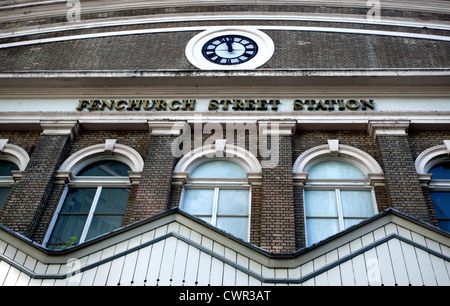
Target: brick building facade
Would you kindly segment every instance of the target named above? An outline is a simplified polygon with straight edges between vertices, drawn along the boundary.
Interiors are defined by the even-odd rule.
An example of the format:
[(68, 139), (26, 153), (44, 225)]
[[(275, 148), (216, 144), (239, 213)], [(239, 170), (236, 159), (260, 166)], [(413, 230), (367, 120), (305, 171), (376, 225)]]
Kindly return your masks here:
[(329, 285), (450, 285), (449, 177), (445, 178), (450, 153), (449, 30), (447, 1), (415, 2), (408, 7), (395, 1), (381, 1), (381, 9), (361, 1), (336, 1), (319, 5), (297, 1), (260, 1), (197, 2), (155, 1), (121, 5), (119, 1), (6, 2), (0, 6), (0, 152), (0, 199), (0, 285), (258, 285), (266, 283)]

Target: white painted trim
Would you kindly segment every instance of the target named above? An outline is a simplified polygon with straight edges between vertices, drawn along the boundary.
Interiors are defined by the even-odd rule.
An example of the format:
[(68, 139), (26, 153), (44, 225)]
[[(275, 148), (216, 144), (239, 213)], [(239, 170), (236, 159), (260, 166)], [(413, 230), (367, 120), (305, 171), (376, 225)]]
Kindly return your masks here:
[(42, 246), (46, 246), (50, 238), (57, 221), (64, 202), (66, 198), (67, 194), (69, 190), (69, 186), (67, 185), (66, 185), (61, 196), (56, 209), (54, 213), (47, 231), (42, 243)]
[(24, 171), (26, 168), (30, 159), (30, 158), (27, 152), (19, 146), (6, 143), (1, 153), (0, 159), (7, 160), (14, 163), (15, 164), (19, 167), (19, 171)]
[(55, 24), (28, 27), (11, 30), (6, 30), (0, 31), (0, 39), (17, 37), (40, 34), (68, 31), (82, 29), (84, 30), (93, 28), (148, 24), (162, 23), (189, 22), (219, 21), (226, 20), (256, 20), (269, 21), (273, 20), (280, 21), (301, 21), (330, 22), (364, 24), (391, 26), (398, 26), (414, 28), (425, 28), (443, 30), (450, 30), (450, 26), (445, 24), (415, 21), (413, 22), (408, 19), (384, 19), (373, 21), (366, 18), (366, 16), (358, 18), (351, 16), (337, 16), (310, 14), (300, 15), (281, 15), (277, 14), (273, 15), (241, 14), (237, 15), (225, 14), (216, 14), (208, 15), (188, 14), (179, 16), (170, 15), (153, 17), (143, 16), (116, 19), (112, 18), (107, 20), (89, 20), (73, 23)]
[(140, 172), (143, 170), (144, 162), (142, 158), (138, 152), (130, 147), (120, 144), (114, 144), (114, 151), (112, 155), (108, 155), (108, 153), (105, 149), (105, 144), (97, 144), (78, 151), (65, 160), (65, 161), (58, 170), (60, 172), (72, 172), (75, 174), (83, 168), (90, 164), (99, 160), (118, 160), (129, 166), (133, 172)]
[[(289, 5), (343, 7), (365, 8), (369, 11), (370, 7), (366, 0), (355, 0), (351, 1), (341, 0), (335, 0), (329, 1), (323, 0), (319, 1), (297, 0), (265, 0), (261, 1), (229, 0), (210, 0), (188, 1), (132, 1), (111, 0), (107, 1), (91, 1), (83, 2), (83, 10), (84, 14), (91, 13), (97, 13), (106, 11), (135, 10), (162, 7), (164, 8), (177, 7), (213, 5), (253, 5), (256, 3), (259, 5)], [(8, 12), (4, 13), (5, 16), (12, 15), (12, 17), (25, 15), (29, 18), (57, 16), (65, 15), (67, 11), (66, 5), (67, 1), (59, 0), (61, 1), (45, 1), (26, 3), (13, 4), (0, 7), (0, 11), (5, 10), (13, 10), (13, 13), (7, 14)], [(426, 1), (425, 5), (423, 1), (395, 1), (383, 0), (383, 9), (387, 9), (443, 13), (448, 12), (450, 8), (448, 3), (444, 1)]]
[(437, 157), (448, 157), (450, 154), (448, 147), (445, 145), (449, 142), (444, 140), (444, 144), (432, 147), (422, 152), (416, 159), (415, 164), (416, 170), (418, 174), (427, 174), (432, 167), (441, 162), (441, 159)]
[(250, 152), (245, 149), (238, 146), (227, 144), (224, 151), (219, 154), (220, 157), (216, 157), (216, 151), (215, 144), (200, 147), (188, 153), (182, 157), (175, 167), (174, 171), (174, 175), (182, 173), (189, 173), (198, 166), (208, 161), (212, 158), (219, 159), (228, 160), (230, 159), (240, 165), (249, 174), (262, 173), (262, 168), (260, 163), (256, 157)]
[(317, 146), (306, 151), (298, 157), (294, 164), (293, 169), (293, 174), (308, 173), (311, 168), (318, 163), (331, 158), (336, 158), (341, 159), (355, 166), (368, 176), (370, 174), (383, 174), (383, 171), (381, 167), (375, 159), (367, 153), (354, 147), (345, 145), (339, 144), (338, 157), (331, 157), (332, 153), (328, 144)]
[[(193, 37), (188, 43), (185, 50), (185, 54), (191, 64), (192, 64), (198, 68), (208, 70), (224, 70), (247, 69), (254, 69), (259, 67), (266, 63), (271, 58), (275, 51), (275, 47), (271, 38), (266, 34), (253, 27), (243, 26), (238, 28), (234, 27), (215, 27), (212, 29), (207, 30)], [(252, 39), (258, 46), (258, 51), (254, 58), (242, 64), (225, 66), (213, 63), (207, 60), (202, 53), (202, 48), (209, 40), (222, 35), (240, 35)]]
[[(0, 49), (15, 47), (57, 42), (95, 38), (112, 37), (118, 36), (137, 35), (178, 32), (201, 31), (211, 30), (210, 31), (223, 29), (223, 26), (195, 26), (193, 27), (185, 27), (165, 28), (132, 30), (85, 34), (30, 40), (10, 43), (0, 44)], [(295, 31), (316, 32), (336, 33), (355, 34), (372, 35), (398, 37), (424, 39), (442, 41), (450, 41), (450, 37), (446, 36), (435, 35), (415, 33), (411, 33), (394, 31), (387, 31), (360, 29), (321, 27), (291, 26), (276, 26), (258, 25), (252, 27), (259, 30)], [(227, 29), (234, 29), (238, 30), (242, 29), (242, 26), (231, 26)]]

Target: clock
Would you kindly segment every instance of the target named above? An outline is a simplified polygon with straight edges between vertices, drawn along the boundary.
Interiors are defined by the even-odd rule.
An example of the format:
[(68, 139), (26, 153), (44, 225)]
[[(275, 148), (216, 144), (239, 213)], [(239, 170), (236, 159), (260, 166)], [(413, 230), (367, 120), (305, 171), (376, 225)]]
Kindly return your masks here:
[(217, 27), (200, 33), (193, 37), (186, 46), (186, 56), (191, 63), (198, 68), (206, 70), (213, 70), (254, 69), (263, 65), (271, 58), (274, 52), (274, 44), (270, 37), (266, 34), (254, 28), (238, 27), (225, 28), (225, 29)]
[(212, 38), (203, 45), (202, 52), (203, 56), (210, 62), (220, 65), (236, 65), (244, 63), (254, 58), (258, 52), (258, 46), (256, 42), (250, 38), (240, 35), (231, 35), (224, 35)]

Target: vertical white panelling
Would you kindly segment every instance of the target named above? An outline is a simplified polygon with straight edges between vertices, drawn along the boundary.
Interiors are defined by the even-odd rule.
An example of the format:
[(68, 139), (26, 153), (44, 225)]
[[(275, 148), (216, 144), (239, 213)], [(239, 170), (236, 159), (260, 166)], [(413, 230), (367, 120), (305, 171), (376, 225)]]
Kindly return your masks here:
[(4, 254), (4, 252), (7, 246), (7, 243), (5, 241), (1, 240), (0, 241), (0, 253), (3, 254)]
[[(210, 282), (211, 286), (222, 286), (223, 280), (223, 275), (224, 265), (223, 261), (217, 258), (212, 258), (211, 267), (211, 271)], [(219, 255), (220, 256), (224, 256), (225, 254), (225, 247), (221, 244), (214, 242), (213, 247), (213, 251)]]
[(125, 258), (123, 257), (119, 257), (119, 258), (112, 261), (111, 267), (108, 276), (106, 285), (109, 286), (116, 286), (120, 284), (120, 279), (122, 272), (124, 262)]
[[(227, 264), (224, 265), (223, 281), (223, 285), (226, 286), (234, 286), (236, 283), (236, 269), (233, 267)], [(232, 250), (228, 248), (225, 248), (225, 257), (230, 260), (234, 262), (235, 262), (237, 257), (237, 253)]]
[[(318, 286), (328, 286), (328, 280), (327, 273), (323, 273), (315, 277), (315, 284)], [(326, 259), (325, 255), (323, 255), (319, 257), (315, 259), (314, 260), (313, 262), (314, 266), (314, 270), (317, 270), (325, 266), (326, 264)]]
[[(236, 285), (239, 286), (248, 286), (249, 284), (249, 278), (248, 274), (238, 270), (236, 273)], [(237, 256), (237, 264), (247, 269), (249, 268), (249, 259), (241, 254), (238, 253)]]
[(414, 286), (421, 286), (423, 285), (422, 276), (420, 270), (419, 264), (417, 258), (415, 247), (404, 242), (401, 242), (401, 246), (403, 251), (405, 262), (406, 267), (409, 279), (409, 283)]
[(157, 242), (153, 245), (146, 277), (147, 282), (145, 283), (149, 286), (156, 286), (158, 283), (159, 277), (159, 273), (161, 265), (162, 256), (164, 251), (164, 247), (166, 242), (165, 240)]
[(236, 269), (233, 267), (227, 264), (224, 265), (223, 280), (223, 286), (235, 286), (236, 282)]
[(169, 286), (171, 283), (171, 276), (176, 252), (177, 242), (177, 238), (171, 237), (164, 241), (166, 241), (162, 258), (161, 263), (159, 275), (158, 277), (159, 281), (158, 285), (165, 286)]
[[(366, 264), (365, 258), (364, 254), (360, 254), (352, 259), (351, 260), (353, 268), (355, 284), (357, 286), (366, 286), (369, 284), (368, 279), (368, 273), (366, 269)], [(378, 274), (379, 276), (380, 274), (379, 269), (375, 271), (376, 267), (370, 266), (368, 268), (372, 268), (371, 272), (371, 276), (375, 274), (374, 278), (376, 278)]]
[[(89, 270), (83, 273), (82, 272), (80, 285), (83, 286), (92, 286), (95, 280), (96, 272), (97, 274), (98, 266), (94, 268)], [(101, 251), (89, 255), (87, 258), (86, 264), (88, 265), (93, 264), (97, 262), (101, 259), (102, 252)]]
[(10, 269), (10, 265), (3, 261), (0, 261), (0, 286), (2, 286), (3, 285), (8, 273), (9, 269)]
[(340, 286), (342, 285), (341, 276), (341, 270), (339, 265), (327, 271), (328, 277), (328, 282), (330, 286)]
[[(180, 224), (173, 222), (116, 244), (79, 259), (80, 268), (114, 257), (114, 259), (76, 275), (76, 282), (72, 282), (70, 277), (61, 279), (33, 279), (28, 275), (11, 266), (6, 261), (0, 261), (0, 285), (42, 285), (46, 286), (81, 285), (85, 286), (96, 285), (190, 285), (238, 286), (257, 285), (274, 285), (269, 282), (263, 282), (249, 275), (253, 273), (267, 279), (288, 279), (295, 281), (325, 267), (322, 273), (300, 285), (331, 285), (335, 286), (374, 285), (450, 285), (449, 269), (450, 263), (445, 260), (395, 237), (333, 267), (327, 270), (327, 266), (383, 238), (388, 234), (397, 232), (407, 239), (411, 239), (424, 246), (445, 254), (450, 253), (450, 248), (426, 237), (394, 224), (381, 227), (360, 237), (305, 262), (301, 266), (289, 268), (276, 268), (268, 267), (240, 253), (240, 249), (226, 246)], [(13, 246), (0, 241), (0, 247), (5, 256), (39, 275), (59, 275), (63, 276), (72, 271), (70, 265), (60, 264), (44, 264)], [(173, 232), (178, 234), (153, 243), (154, 239)], [(122, 253), (150, 242), (151, 244), (126, 254)], [(243, 268), (237, 268), (226, 261), (236, 264)], [(191, 245), (183, 239), (192, 240)], [(275, 285), (287, 285), (287, 282)]]
[(444, 260), (438, 257), (431, 254), (430, 253), (430, 258), (433, 268), (435, 275), (437, 285), (442, 286), (450, 286), (450, 282), (449, 277)]
[(6, 278), (3, 284), (3, 286), (15, 286), (20, 275), (20, 271), (17, 269), (11, 266), (9, 270)]
[(388, 286), (394, 286), (396, 282), (395, 281), (394, 273), (393, 271), (391, 257), (389, 251), (387, 243), (378, 246), (374, 249), (368, 250), (370, 251), (365, 252), (366, 260), (373, 260), (375, 266), (377, 257), (378, 259), (378, 263), (381, 274), (381, 284), (375, 278), (374, 282), (371, 282), (371, 285), (380, 284)]
[(173, 265), (172, 276), (172, 285), (175, 286), (180, 286), (184, 285), (184, 281), (186, 269), (186, 265), (189, 245), (186, 243), (178, 239), (177, 243), (177, 247), (174, 261)]
[(355, 286), (355, 276), (354, 274), (352, 260), (349, 260), (340, 265), (341, 279), (343, 287), (344, 286)]
[[(262, 273), (262, 265), (251, 259), (249, 264), (251, 272), (252, 271), (259, 275), (263, 274)], [(261, 281), (252, 277), (250, 277), (249, 280), (249, 285), (252, 286), (259, 286), (262, 284)], [(298, 268), (298, 279), (300, 276), (300, 268)]]
[(200, 256), (200, 251), (195, 247), (191, 245), (189, 245), (188, 250), (188, 252), (186, 264), (185, 281), (185, 285), (188, 286), (192, 286), (196, 285), (197, 279), (197, 274)]
[(140, 252), (136, 251), (126, 255), (123, 267), (123, 269), (120, 281), (121, 286), (131, 286), (134, 282), (134, 277), (136, 266), (137, 260), (139, 253)]
[(146, 247), (139, 250), (138, 252), (138, 256), (135, 269), (134, 280), (133, 278), (134, 285), (141, 286), (146, 285), (147, 281), (147, 277), (148, 267), (152, 250), (152, 245)]
[(419, 265), (421, 272), (423, 281), (425, 286), (436, 286), (437, 284), (434, 275), (434, 273), (430, 258), (430, 254), (420, 249), (416, 248), (417, 260), (418, 258)]
[(108, 275), (110, 270), (111, 264), (111, 262), (108, 262), (99, 266), (98, 266), (95, 277), (94, 281), (93, 286), (105, 286), (106, 284)]
[(409, 285), (409, 281), (403, 254), (400, 243), (399, 239), (391, 239), (388, 243), (392, 264), (393, 269), (395, 277), (395, 281), (397, 285), (405, 286)]
[(17, 281), (16, 286), (28, 286), (29, 283), (31, 278), (27, 275), (24, 273), (20, 273), (20, 275)]
[[(200, 256), (199, 263), (197, 278), (197, 285), (200, 286), (206, 286), (210, 284), (210, 277), (212, 256), (204, 252), (200, 252)], [(204, 238), (203, 236), (202, 243), (205, 247), (213, 249), (212, 248), (212, 240), (205, 237)]]
[[(278, 279), (287, 279), (288, 277), (288, 269), (278, 268), (274, 270), (275, 274), (275, 278)], [(288, 284), (284, 283), (277, 283), (276, 286), (285, 286)]]

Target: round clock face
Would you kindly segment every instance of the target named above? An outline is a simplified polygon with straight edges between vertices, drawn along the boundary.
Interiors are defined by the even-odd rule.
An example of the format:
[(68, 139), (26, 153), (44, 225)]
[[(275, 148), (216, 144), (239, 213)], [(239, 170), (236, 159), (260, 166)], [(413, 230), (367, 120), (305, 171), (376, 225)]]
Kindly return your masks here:
[(186, 45), (185, 54), (190, 63), (198, 68), (205, 70), (245, 70), (258, 68), (266, 63), (271, 58), (274, 53), (275, 48), (272, 40), (267, 34), (252, 27), (236, 27), (221, 28), (223, 27), (213, 27), (194, 36)]
[(220, 65), (235, 65), (244, 63), (250, 60), (256, 56), (258, 52), (258, 46), (255, 41), (247, 37), (239, 35), (223, 35), (211, 39), (204, 44), (202, 51), (203, 56), (210, 62)]

